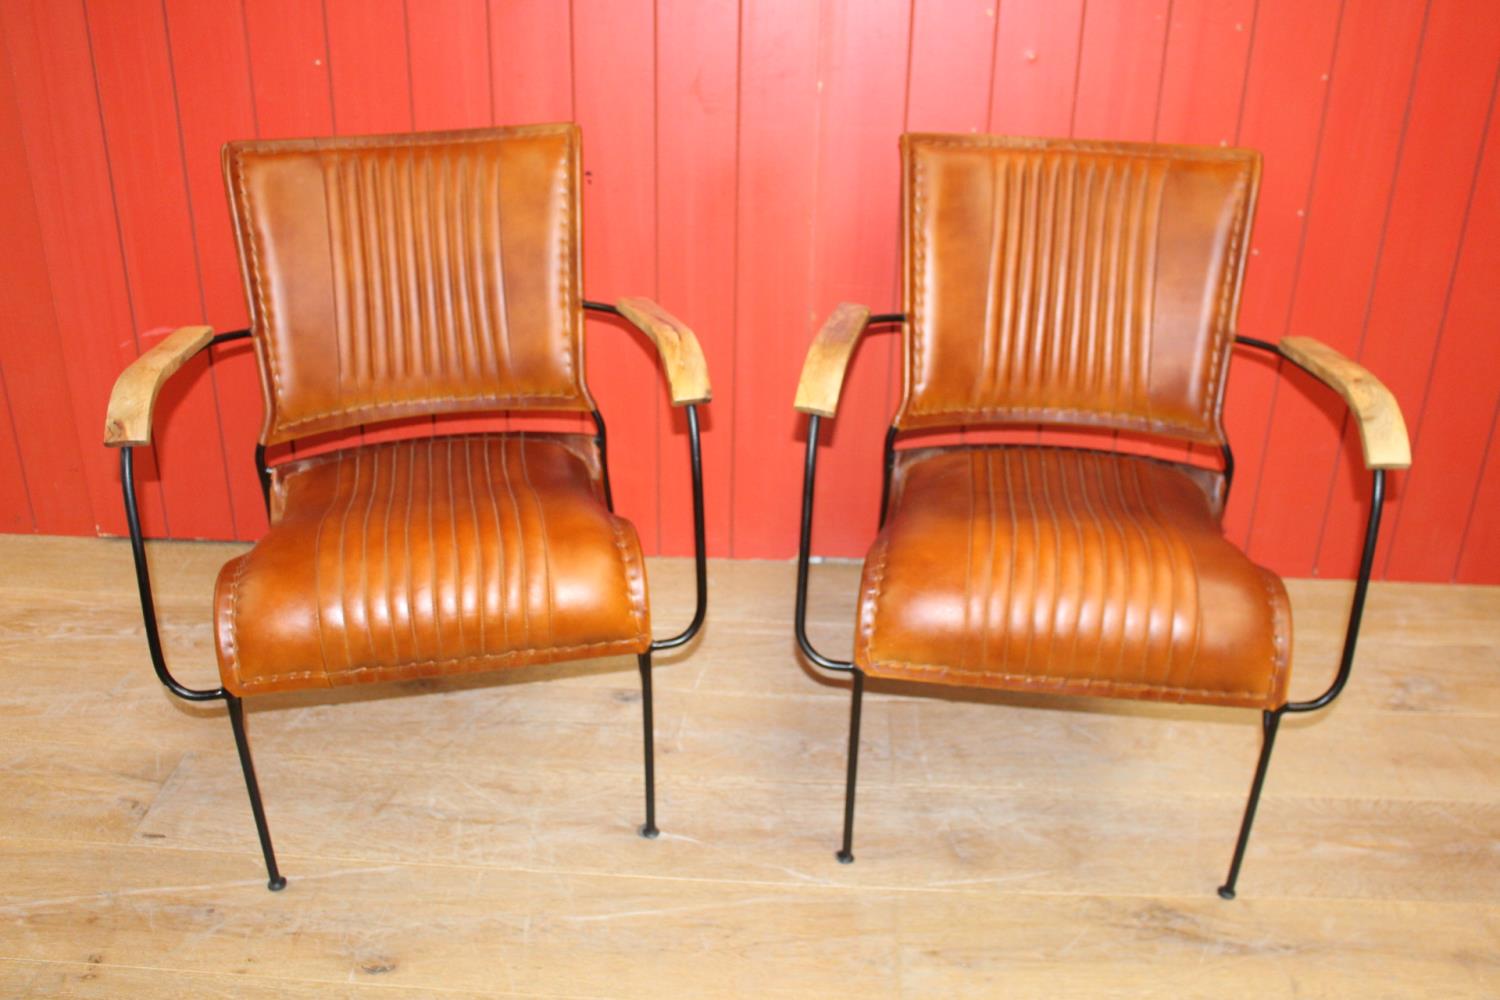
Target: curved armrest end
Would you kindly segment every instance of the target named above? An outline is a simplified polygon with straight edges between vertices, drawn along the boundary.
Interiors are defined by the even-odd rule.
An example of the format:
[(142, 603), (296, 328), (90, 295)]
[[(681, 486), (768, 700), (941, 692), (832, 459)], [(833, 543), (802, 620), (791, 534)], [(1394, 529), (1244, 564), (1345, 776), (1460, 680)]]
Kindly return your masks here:
[(656, 345), (664, 366), (673, 405), (680, 406), (711, 401), (712, 397), (706, 362), (697, 338), (687, 326), (651, 300), (639, 296), (619, 299), (616, 307), (619, 313), (648, 336)]
[(153, 405), (165, 381), (212, 340), (214, 330), (207, 326), (189, 326), (179, 328), (141, 355), (120, 374), (111, 392), (106, 417), (104, 444), (111, 447), (150, 445)]
[(824, 417), (834, 417), (837, 408), (847, 367), (860, 336), (869, 322), (870, 312), (868, 307), (853, 303), (841, 303), (835, 309), (814, 339), (808, 350), (798, 385), (794, 404), (796, 411)]
[(1406, 426), (1396, 398), (1380, 380), (1365, 368), (1312, 337), (1290, 336), (1283, 339), (1278, 346), (1280, 353), (1340, 394), (1346, 401), (1359, 429), (1366, 467), (1370, 469), (1405, 469), (1411, 465), (1411, 452)]

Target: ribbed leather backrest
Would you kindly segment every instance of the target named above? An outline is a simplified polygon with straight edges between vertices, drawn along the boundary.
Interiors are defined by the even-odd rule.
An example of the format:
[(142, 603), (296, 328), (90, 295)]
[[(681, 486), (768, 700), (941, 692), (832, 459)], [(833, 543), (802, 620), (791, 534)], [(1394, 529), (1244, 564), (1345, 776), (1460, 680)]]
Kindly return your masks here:
[(1249, 222), (1259, 178), (1260, 156), (1248, 150), (961, 135), (910, 135), (902, 137), (906, 234), (904, 296), (908, 318), (903, 399), (895, 423), (904, 428), (991, 422), (1082, 424), (1148, 432), (1204, 442), (1222, 441), (1220, 415), (1224, 378), (1235, 325)]
[(513, 408), (590, 409), (581, 349), (580, 236), (577, 189), (579, 138), (576, 125), (558, 125), (354, 138), (236, 142), (224, 147), (223, 160), (266, 404), (263, 444), (410, 415)]

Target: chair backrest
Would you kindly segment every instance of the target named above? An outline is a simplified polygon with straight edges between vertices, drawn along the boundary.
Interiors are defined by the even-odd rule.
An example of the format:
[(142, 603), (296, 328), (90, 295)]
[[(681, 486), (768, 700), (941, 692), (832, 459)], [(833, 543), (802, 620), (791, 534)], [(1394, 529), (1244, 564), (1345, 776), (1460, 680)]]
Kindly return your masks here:
[(903, 135), (904, 295), (907, 322), (903, 397), (895, 422), (903, 428), (998, 422), (1091, 425), (1220, 443), (1222, 394), (1237, 312), (1248, 230), (1259, 179), (1260, 157), (1250, 150), (963, 135)]
[(266, 403), (261, 443), (272, 444), (311, 434), (417, 414), (524, 408), (587, 410), (593, 406), (585, 384), (582, 345), (580, 220), (577, 185), (581, 141), (576, 125), (560, 124), (436, 133), (346, 138), (234, 142), (225, 146), (222, 157)]

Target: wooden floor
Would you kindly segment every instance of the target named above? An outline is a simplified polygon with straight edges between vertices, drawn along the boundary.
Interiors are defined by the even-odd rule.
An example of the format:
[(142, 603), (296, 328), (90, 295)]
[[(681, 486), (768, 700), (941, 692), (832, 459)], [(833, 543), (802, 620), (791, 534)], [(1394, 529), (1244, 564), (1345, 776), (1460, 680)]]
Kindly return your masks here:
[[(288, 890), (268, 893), (223, 706), (185, 707), (158, 687), (146, 658), (127, 546), (117, 541), (0, 537), (0, 996), (154, 997), (681, 996), (942, 997), (1500, 996), (1500, 589), (1377, 585), (1353, 682), (1331, 713), (1286, 721), (1236, 902), (1216, 898), (1260, 738), (1257, 713), (930, 691), (872, 683), (867, 699), (855, 865), (837, 865), (848, 687), (810, 675), (792, 656), (790, 564), (715, 562), (708, 632), (692, 650), (661, 659), (656, 675), (660, 840), (640, 839), (640, 708), (634, 660), (618, 659), (459, 683), (415, 684), (252, 702), (248, 722)], [(172, 659), (193, 682), (214, 683), (208, 601), (214, 572), (237, 546), (172, 543), (152, 551)], [(1297, 696), (1311, 694), (1331, 672), (1349, 590), (1345, 583), (1295, 582)], [(815, 637), (830, 653), (848, 649), (856, 566), (815, 568)], [(690, 605), (690, 564), (665, 559), (650, 566), (660, 631)]]

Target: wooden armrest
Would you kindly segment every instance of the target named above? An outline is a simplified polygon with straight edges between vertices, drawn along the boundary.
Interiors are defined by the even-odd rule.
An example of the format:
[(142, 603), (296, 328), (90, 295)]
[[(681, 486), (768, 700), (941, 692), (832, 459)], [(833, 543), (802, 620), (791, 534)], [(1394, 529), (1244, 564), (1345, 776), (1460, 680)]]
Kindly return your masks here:
[(835, 309), (814, 339), (808, 350), (798, 385), (794, 404), (796, 411), (826, 417), (834, 417), (848, 364), (860, 336), (868, 324), (870, 311), (866, 306), (852, 303), (841, 303)]
[(662, 359), (673, 405), (678, 406), (706, 402), (712, 398), (706, 362), (696, 337), (686, 325), (649, 299), (638, 297), (621, 298), (615, 306), (621, 315), (652, 339)]
[(1292, 336), (1283, 339), (1277, 347), (1281, 354), (1339, 393), (1346, 401), (1358, 425), (1366, 467), (1370, 469), (1406, 469), (1412, 463), (1407, 429), (1396, 398), (1372, 373), (1327, 345), (1310, 337)]
[(120, 374), (112, 390), (107, 411), (104, 444), (112, 447), (150, 445), (152, 413), (159, 390), (166, 380), (212, 340), (214, 330), (207, 326), (190, 326), (179, 328), (141, 355)]

